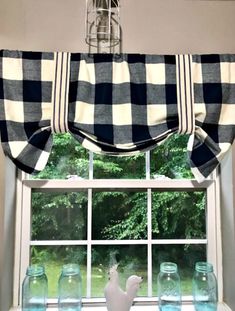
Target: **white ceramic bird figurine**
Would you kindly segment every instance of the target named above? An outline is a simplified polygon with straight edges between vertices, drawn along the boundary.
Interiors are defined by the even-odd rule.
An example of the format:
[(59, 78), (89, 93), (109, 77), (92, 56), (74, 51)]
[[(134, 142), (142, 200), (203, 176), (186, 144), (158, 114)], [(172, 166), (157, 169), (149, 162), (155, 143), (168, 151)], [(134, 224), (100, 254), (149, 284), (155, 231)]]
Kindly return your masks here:
[(106, 286), (104, 290), (106, 301), (108, 311), (129, 311), (132, 305), (133, 301), (136, 296), (138, 290), (143, 279), (143, 278), (136, 275), (133, 275), (128, 278), (126, 282), (126, 290), (125, 292), (120, 288), (119, 283), (119, 279), (117, 269), (117, 265), (116, 265), (109, 269), (109, 281)]

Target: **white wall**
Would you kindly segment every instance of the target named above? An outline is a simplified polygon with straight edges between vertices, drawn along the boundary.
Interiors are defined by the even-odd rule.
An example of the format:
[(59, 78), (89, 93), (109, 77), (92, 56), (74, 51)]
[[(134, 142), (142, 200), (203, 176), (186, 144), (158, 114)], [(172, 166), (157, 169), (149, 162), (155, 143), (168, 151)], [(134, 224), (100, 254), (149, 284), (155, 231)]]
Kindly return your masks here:
[[(123, 33), (123, 52), (165, 54), (188, 53), (235, 53), (235, 1), (175, 0), (121, 0), (121, 21)], [(0, 0), (0, 49), (13, 49), (47, 51), (61, 50), (75, 52), (87, 52), (88, 48), (85, 43), (85, 0)], [(0, 288), (0, 311), (7, 311), (6, 306), (11, 303), (9, 289), (11, 284), (10, 273), (13, 269), (12, 264), (13, 253), (11, 257), (13, 238), (12, 220), (13, 216), (13, 201), (4, 199), (7, 190), (6, 177), (12, 175), (12, 170), (6, 172), (5, 161), (0, 159), (0, 273), (0, 281), (8, 274), (10, 281)], [(230, 284), (230, 278), (234, 278), (229, 269), (235, 264), (230, 261), (235, 258), (234, 237), (234, 217), (230, 222), (231, 234), (233, 238), (229, 245), (225, 244), (224, 262), (226, 262), (225, 279), (225, 298), (233, 303), (233, 308), (235, 311), (234, 288)], [(223, 230), (225, 239), (229, 238), (229, 232)], [(231, 197), (229, 211), (233, 214), (231, 210), (233, 202)], [(3, 208), (6, 203), (8, 207), (7, 214)], [(9, 253), (3, 251), (8, 242), (9, 247), (5, 248)], [(226, 210), (222, 218), (226, 221)], [(6, 300), (3, 308), (3, 296)], [(226, 200), (222, 201), (227, 204)]]
[[(123, 52), (168, 54), (183, 53), (222, 53), (235, 51), (234, 33), (235, 29), (235, 1), (179, 0), (121, 0), (121, 21), (123, 32)], [(87, 52), (87, 47), (84, 40), (85, 32), (85, 0), (0, 0), (0, 48), (47, 51), (60, 50)]]

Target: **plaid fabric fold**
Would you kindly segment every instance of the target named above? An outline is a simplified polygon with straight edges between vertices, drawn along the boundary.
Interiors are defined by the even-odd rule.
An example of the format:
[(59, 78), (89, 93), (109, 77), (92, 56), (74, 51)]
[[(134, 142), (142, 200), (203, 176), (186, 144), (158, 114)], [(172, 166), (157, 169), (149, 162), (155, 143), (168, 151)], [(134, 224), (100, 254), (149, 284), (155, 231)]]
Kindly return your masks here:
[(1, 141), (4, 153), (12, 159), (16, 166), (26, 172), (31, 173), (41, 171), (46, 165), (52, 145), (52, 140), (50, 124), (51, 116), (52, 84), (54, 77), (54, 53), (48, 53), (9, 51), (5, 50), (0, 52), (0, 121)]
[(39, 172), (45, 167), (51, 150), (53, 133), (70, 132), (86, 148), (95, 152), (116, 155), (129, 155), (151, 149), (174, 133), (191, 134), (188, 145), (191, 167), (196, 178), (201, 181), (211, 173), (233, 142), (234, 136), (235, 114), (233, 113), (235, 100), (235, 55), (158, 55), (124, 54), (117, 55), (103, 54), (29, 52), (2, 50), (0, 54), (0, 121), (1, 141), (5, 154), (10, 157), (19, 168), (29, 173)]
[(191, 169), (198, 181), (202, 181), (206, 177), (217, 167), (225, 154), (230, 148), (235, 136), (235, 55), (231, 54), (215, 55), (192, 55), (193, 64), (192, 73), (194, 88), (194, 103), (195, 125), (195, 131), (189, 140), (188, 147)]

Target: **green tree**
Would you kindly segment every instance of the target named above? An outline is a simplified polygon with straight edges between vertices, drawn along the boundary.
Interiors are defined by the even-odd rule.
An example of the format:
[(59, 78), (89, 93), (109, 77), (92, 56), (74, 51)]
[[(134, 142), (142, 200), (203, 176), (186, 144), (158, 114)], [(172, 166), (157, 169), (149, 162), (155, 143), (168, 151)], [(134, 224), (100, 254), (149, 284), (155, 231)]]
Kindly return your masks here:
[[(107, 192), (93, 192), (93, 237), (97, 239), (147, 239), (147, 197), (146, 192), (124, 192), (111, 191)], [(32, 200), (33, 210), (33, 220), (32, 233), (33, 239), (85, 239), (87, 210), (87, 192), (47, 193), (34, 192)], [(205, 192), (166, 191), (162, 192), (152, 192), (152, 234), (154, 238), (205, 238)], [(60, 134), (54, 136), (54, 145), (46, 168), (35, 178), (46, 179), (58, 178), (65, 179), (73, 177), (80, 178), (88, 178), (89, 166), (89, 152), (82, 147), (70, 134)], [(188, 137), (181, 135), (173, 135), (158, 147), (151, 151), (151, 178), (193, 178), (188, 163), (186, 146)], [(94, 155), (94, 178), (145, 178), (145, 157), (144, 152), (131, 157), (117, 157)]]

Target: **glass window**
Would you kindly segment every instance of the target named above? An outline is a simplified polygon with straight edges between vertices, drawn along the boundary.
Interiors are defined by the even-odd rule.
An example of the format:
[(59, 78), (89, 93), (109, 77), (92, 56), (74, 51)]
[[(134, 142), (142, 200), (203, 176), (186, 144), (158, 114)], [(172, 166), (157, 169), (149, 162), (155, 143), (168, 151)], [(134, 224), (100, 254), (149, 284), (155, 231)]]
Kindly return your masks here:
[(54, 145), (47, 168), (35, 177), (23, 175), (22, 182), (22, 228), (21, 239), (22, 257), (19, 264), (19, 270), (23, 278), (26, 267), (30, 262), (44, 264), (49, 278), (49, 295), (52, 299), (57, 297), (57, 282), (63, 263), (75, 262), (80, 265), (83, 282), (83, 294), (87, 299), (104, 298), (104, 287), (108, 280), (108, 271), (111, 266), (118, 263), (120, 285), (124, 290), (127, 279), (132, 273), (144, 277), (138, 296), (144, 299), (157, 296), (157, 277), (161, 261), (172, 261), (178, 264), (182, 282), (182, 296), (191, 295), (191, 279), (195, 263), (200, 260), (215, 260), (213, 252), (216, 237), (212, 234), (215, 230), (216, 223), (211, 215), (215, 212), (214, 200), (215, 196), (215, 182), (211, 178), (200, 185), (194, 180), (188, 164), (186, 148), (188, 137), (176, 135), (172, 136), (160, 146), (150, 152), (128, 157), (120, 157), (97, 155), (87, 151), (67, 133), (54, 136)]
[(66, 246), (62, 245), (58, 246), (45, 246), (47, 245), (41, 246), (31, 245), (30, 250), (30, 254), (31, 260), (29, 261), (33, 264), (44, 264), (46, 273), (48, 280), (48, 294), (50, 298), (57, 298), (57, 293), (58, 281), (61, 271), (62, 265), (67, 264), (73, 262), (80, 262), (80, 267), (81, 273), (83, 277), (82, 281), (83, 283), (83, 295), (86, 296), (86, 265), (87, 251), (85, 246)]
[(165, 245), (154, 245), (153, 248), (153, 295), (157, 295), (157, 276), (160, 270), (160, 262), (173, 262), (177, 263), (180, 276), (181, 280), (181, 290), (183, 296), (190, 296), (192, 293), (192, 278), (194, 270), (195, 262), (200, 261), (207, 261), (207, 254), (206, 245), (202, 244), (196, 244), (198, 245), (190, 244), (185, 244), (181, 245), (173, 244), (169, 244)]
[(74, 192), (46, 193), (32, 191), (32, 223), (31, 240), (82, 240), (87, 238), (87, 192)]

